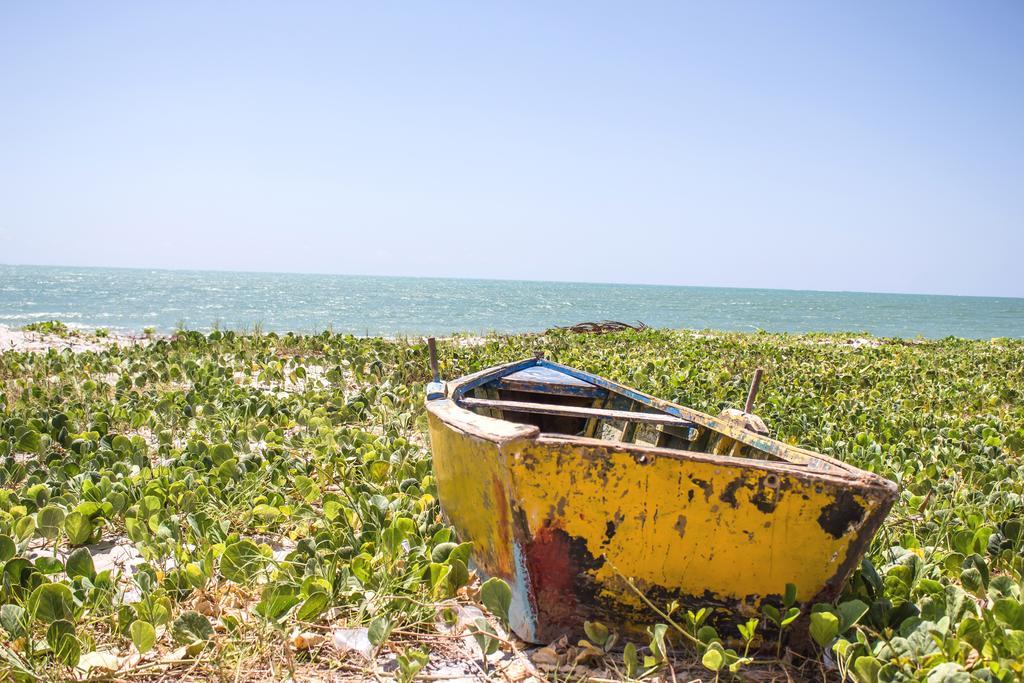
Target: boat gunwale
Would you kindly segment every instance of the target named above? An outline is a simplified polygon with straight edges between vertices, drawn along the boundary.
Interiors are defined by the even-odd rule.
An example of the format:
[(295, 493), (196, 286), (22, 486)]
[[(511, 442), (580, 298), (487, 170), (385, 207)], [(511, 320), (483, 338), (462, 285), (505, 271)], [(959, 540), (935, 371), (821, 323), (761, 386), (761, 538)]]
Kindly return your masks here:
[[(523, 425), (479, 414), (459, 406), (450, 398), (427, 400), (427, 408), (449, 428), (493, 443), (504, 452), (506, 444), (513, 442), (558, 448), (575, 445), (596, 449), (603, 449), (611, 453), (627, 453), (636, 458), (647, 455), (687, 462), (697, 462), (741, 469), (758, 469), (781, 476), (790, 476), (842, 486), (854, 485), (862, 492), (875, 492), (894, 499), (899, 491), (895, 483), (876, 474), (840, 462), (838, 471), (816, 469), (787, 461), (716, 455), (697, 451), (664, 448), (642, 444), (618, 442), (579, 436), (547, 433), (532, 425)], [(511, 424), (521, 428), (516, 434), (502, 435), (487, 430), (489, 423)]]
[[(519, 439), (535, 440), (541, 433), (538, 426), (517, 423), (479, 414), (460, 406), (452, 399), (446, 397), (426, 400), (426, 406), (428, 410), (450, 427), (466, 434), (501, 445), (506, 442)], [(502, 434), (497, 430), (504, 430), (512, 432), (507, 434)], [(515, 429), (510, 429), (508, 425), (514, 425)]]

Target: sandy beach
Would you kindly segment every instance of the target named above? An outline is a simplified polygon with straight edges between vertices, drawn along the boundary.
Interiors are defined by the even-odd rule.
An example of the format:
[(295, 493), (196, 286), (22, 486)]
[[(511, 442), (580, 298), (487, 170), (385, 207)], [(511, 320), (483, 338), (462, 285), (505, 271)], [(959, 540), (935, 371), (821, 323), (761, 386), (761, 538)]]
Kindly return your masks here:
[(148, 344), (152, 338), (114, 333), (102, 337), (95, 334), (77, 330), (72, 330), (65, 335), (37, 332), (14, 328), (0, 324), (0, 352), (8, 351), (23, 352), (45, 352), (51, 349), (59, 351), (67, 350), (74, 353), (103, 351), (112, 347), (123, 347)]

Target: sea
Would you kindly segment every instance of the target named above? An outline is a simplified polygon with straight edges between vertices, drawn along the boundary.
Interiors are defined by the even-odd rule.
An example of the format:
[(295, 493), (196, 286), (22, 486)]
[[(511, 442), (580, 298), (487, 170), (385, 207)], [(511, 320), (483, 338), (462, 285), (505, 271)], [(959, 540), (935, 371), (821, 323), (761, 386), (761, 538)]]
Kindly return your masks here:
[(456, 333), (531, 332), (588, 321), (615, 320), (654, 327), (742, 331), (866, 333), (884, 337), (965, 338), (1024, 337), (1024, 298), (1012, 298), (679, 286), (403, 277), (0, 265), (0, 324), (11, 328), (54, 319), (73, 327), (138, 334), (150, 327), (162, 334), (178, 329), (297, 332), (331, 331), (361, 335), (412, 336)]

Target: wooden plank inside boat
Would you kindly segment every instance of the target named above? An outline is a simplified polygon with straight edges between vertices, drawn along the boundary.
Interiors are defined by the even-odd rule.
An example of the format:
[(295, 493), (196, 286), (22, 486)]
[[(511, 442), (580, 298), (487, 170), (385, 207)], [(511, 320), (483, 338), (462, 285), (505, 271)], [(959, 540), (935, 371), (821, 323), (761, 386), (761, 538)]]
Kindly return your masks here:
[(692, 422), (676, 417), (659, 413), (652, 413), (591, 408), (516, 401), (464, 398), (460, 403), (466, 407), (474, 408), (497, 409), (505, 411), (578, 417), (628, 421), (648, 424), (665, 425), (684, 427), (696, 427)]

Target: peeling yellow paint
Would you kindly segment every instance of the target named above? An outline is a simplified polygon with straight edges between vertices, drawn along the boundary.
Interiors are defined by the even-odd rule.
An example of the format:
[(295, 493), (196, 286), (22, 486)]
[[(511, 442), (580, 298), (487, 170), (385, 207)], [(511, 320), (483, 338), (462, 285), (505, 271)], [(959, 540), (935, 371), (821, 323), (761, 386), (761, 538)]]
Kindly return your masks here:
[[(708, 463), (683, 457), (657, 456), (640, 463), (630, 452), (578, 446), (536, 444), (527, 446), (511, 468), (517, 505), (521, 508), (531, 530), (556, 523), (570, 536), (584, 539), (592, 554), (606, 559), (593, 578), (604, 585), (615, 586), (617, 572), (648, 585), (669, 587), (697, 597), (709, 591), (720, 597), (737, 599), (783, 594), (786, 583), (795, 583), (801, 600), (811, 600), (839, 570), (860, 527), (854, 523), (838, 539), (826, 532), (818, 521), (823, 509), (836, 501), (842, 482), (831, 485), (787, 479), (778, 488), (764, 486), (765, 479), (773, 475), (764, 469)], [(873, 502), (859, 495), (852, 499), (869, 513)], [(606, 540), (608, 520), (620, 519), (610, 540)], [(762, 508), (775, 507), (765, 512), (754, 499), (760, 492)], [(679, 532), (680, 520), (684, 520), (685, 534)]]

